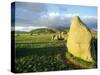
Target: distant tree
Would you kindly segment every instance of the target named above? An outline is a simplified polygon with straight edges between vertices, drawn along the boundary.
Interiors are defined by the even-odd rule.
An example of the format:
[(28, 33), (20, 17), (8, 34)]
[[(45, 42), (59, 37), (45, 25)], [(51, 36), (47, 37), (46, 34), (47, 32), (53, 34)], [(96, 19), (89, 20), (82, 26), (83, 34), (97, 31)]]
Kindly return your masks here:
[(17, 35), (18, 36), (20, 36), (19, 32)]
[(33, 34), (31, 31), (30, 35), (32, 36)]

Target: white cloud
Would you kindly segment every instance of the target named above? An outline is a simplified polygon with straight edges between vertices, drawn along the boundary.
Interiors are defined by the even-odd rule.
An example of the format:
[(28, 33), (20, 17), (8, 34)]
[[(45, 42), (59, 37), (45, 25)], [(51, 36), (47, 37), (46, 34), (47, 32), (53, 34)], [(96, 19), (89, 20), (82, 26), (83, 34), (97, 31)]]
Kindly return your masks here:
[(54, 18), (59, 16), (61, 15), (57, 12), (50, 12), (48, 15), (49, 18)]
[(98, 17), (94, 16), (82, 16), (83, 19), (87, 19), (85, 18), (89, 19), (93, 18), (92, 19), (94, 18), (95, 19)]
[(69, 14), (64, 14), (64, 17), (68, 17), (79, 16), (81, 14), (77, 13), (72, 14), (74, 13), (71, 14), (67, 13)]
[[(15, 26), (15, 31), (24, 31), (28, 32), (34, 29), (43, 28), (48, 28), (46, 26), (42, 26), (38, 27), (34, 26), (25, 26), (27, 27), (23, 26)], [(12, 28), (13, 28), (13, 27), (12, 26)]]

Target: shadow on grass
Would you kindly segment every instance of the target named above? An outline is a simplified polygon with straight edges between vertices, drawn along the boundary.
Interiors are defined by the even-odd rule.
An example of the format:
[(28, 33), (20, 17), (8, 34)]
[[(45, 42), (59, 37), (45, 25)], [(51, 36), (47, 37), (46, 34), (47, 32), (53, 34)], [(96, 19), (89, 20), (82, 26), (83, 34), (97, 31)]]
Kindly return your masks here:
[(63, 55), (64, 53), (65, 55), (66, 49), (65, 47), (48, 47), (46, 48), (16, 48), (16, 56), (17, 58), (31, 55), (39, 55), (39, 56), (43, 55), (47, 56), (50, 55), (54, 55), (59, 53)]

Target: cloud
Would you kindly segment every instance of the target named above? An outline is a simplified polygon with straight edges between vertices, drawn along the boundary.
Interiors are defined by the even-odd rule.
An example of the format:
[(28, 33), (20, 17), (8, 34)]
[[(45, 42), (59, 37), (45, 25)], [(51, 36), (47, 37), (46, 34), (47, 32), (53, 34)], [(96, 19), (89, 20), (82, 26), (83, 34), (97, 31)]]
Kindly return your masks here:
[(96, 19), (98, 17), (96, 16), (82, 16), (83, 19)]
[(48, 13), (49, 17), (53, 17), (60, 16), (59, 12), (52, 12)]
[[(24, 31), (28, 32), (34, 29), (43, 28), (48, 28), (45, 26), (38, 26), (40, 27), (36, 26), (38, 27), (34, 26), (25, 26), (27, 27), (20, 26), (16, 26), (15, 29), (15, 31)], [(14, 27), (12, 27), (12, 30), (14, 30)]]
[(90, 28), (95, 29), (97, 29), (97, 17), (95, 16), (82, 16), (80, 17), (83, 22)]
[[(71, 8), (70, 10), (70, 6), (63, 5), (51, 4), (36, 3), (26, 2), (16, 2), (16, 9), (15, 22), (16, 24), (14, 25), (18, 26), (22, 26), (18, 28), (21, 30), (20, 28), (22, 28), (22, 30), (25, 30), (27, 31), (32, 28), (30, 28), (31, 27), (34, 28), (32, 26), (37, 27), (41, 26), (40, 27), (44, 26), (49, 27), (66, 27), (70, 26), (71, 22), (73, 16), (80, 16), (80, 17), (82, 20), (83, 21), (89, 26), (91, 27), (92, 25), (96, 25), (97, 23), (97, 17), (93, 16), (88, 16), (90, 15), (85, 14), (85, 16), (82, 15), (82, 13), (78, 12), (77, 13), (75, 9), (73, 12)], [(28, 28), (25, 29), (25, 27), (29, 27), (29, 28)], [(13, 19), (12, 20), (13, 22)], [(24, 29), (23, 28), (24, 26)]]
[(74, 16), (80, 16), (80, 14), (78, 13), (66, 13), (68, 14), (63, 14), (64, 17), (71, 17), (72, 18)]
[(58, 7), (60, 11), (65, 12), (69, 11), (68, 10), (68, 7), (65, 5), (59, 5)]
[(33, 12), (39, 13), (42, 12), (46, 12), (47, 11), (45, 5), (46, 4), (41, 3), (37, 3), (25, 2), (16, 2), (16, 6), (19, 8), (27, 9), (28, 11)]

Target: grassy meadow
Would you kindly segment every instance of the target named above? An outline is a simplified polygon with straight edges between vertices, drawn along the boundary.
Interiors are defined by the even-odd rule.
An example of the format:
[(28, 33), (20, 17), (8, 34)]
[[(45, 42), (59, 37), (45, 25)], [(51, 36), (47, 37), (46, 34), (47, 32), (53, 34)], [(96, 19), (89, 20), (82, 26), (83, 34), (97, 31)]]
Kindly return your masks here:
[(15, 38), (16, 36), (16, 72), (34, 72), (49, 71), (63, 70), (68, 69), (72, 69), (72, 67), (68, 65), (64, 59), (65, 52), (66, 50), (64, 45), (64, 41), (62, 40), (53, 40), (51, 39), (53, 34), (36, 34), (30, 35), (29, 33), (26, 33), (22, 34), (18, 34), (20, 35), (16, 34)]
[(65, 45), (65, 41), (63, 40), (52, 40), (52, 36), (56, 33), (45, 33), (45, 34), (43, 33), (39, 34), (35, 33), (31, 34), (32, 33), (17, 33), (15, 34), (16, 52), (16, 59), (15, 63), (16, 67), (16, 71), (17, 73), (26, 72), (35, 72), (50, 71), (66, 70), (77, 69), (78, 69), (80, 68), (76, 66), (71, 63), (67, 60), (66, 61), (66, 56), (65, 56), (67, 51)]

